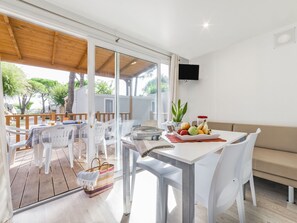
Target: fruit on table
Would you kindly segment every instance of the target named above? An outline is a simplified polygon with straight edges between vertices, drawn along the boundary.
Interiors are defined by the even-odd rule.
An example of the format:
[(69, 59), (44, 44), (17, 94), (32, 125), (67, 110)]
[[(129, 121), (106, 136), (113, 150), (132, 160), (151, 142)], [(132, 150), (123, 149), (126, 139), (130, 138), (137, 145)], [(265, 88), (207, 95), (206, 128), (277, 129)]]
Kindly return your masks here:
[(181, 130), (180, 135), (189, 135), (188, 130)]
[(203, 130), (199, 129), (198, 130), (198, 134), (205, 134)]
[(187, 122), (182, 123), (181, 125), (181, 129), (177, 130), (177, 133), (181, 135), (193, 135), (202, 134), (206, 134), (210, 135), (211, 133), (211, 129), (209, 129), (208, 125), (206, 120), (204, 120), (198, 127), (194, 126), (189, 126), (191, 125)]
[(187, 130), (191, 127), (189, 122), (183, 122), (181, 125), (181, 129), (183, 130)]
[(192, 126), (188, 129), (188, 133), (191, 135), (197, 135), (198, 134), (198, 130), (196, 126)]

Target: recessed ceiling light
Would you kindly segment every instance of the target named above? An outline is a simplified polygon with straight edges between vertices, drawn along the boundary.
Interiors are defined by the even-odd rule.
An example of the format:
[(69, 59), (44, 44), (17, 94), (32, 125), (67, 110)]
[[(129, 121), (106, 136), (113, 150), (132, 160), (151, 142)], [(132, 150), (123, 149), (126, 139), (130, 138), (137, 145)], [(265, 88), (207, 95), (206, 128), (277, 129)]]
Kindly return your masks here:
[(136, 61), (135, 61), (130, 64), (132, 65), (136, 64)]
[(210, 22), (204, 22), (202, 26), (203, 26), (204, 29), (208, 29), (210, 24), (208, 23)]

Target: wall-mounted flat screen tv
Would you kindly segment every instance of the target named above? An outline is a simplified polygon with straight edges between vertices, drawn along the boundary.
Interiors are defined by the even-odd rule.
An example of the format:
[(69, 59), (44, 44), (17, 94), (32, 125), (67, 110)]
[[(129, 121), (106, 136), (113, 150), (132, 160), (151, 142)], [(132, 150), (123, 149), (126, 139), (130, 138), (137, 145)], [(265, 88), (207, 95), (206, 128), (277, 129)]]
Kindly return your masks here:
[(189, 64), (179, 64), (179, 79), (182, 80), (199, 80), (199, 65)]

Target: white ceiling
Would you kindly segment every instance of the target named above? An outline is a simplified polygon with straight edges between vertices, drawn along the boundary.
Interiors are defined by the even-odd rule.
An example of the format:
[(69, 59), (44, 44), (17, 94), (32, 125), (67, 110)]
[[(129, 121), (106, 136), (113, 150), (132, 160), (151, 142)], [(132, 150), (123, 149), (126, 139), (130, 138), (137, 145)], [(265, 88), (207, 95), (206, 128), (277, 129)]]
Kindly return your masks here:
[[(76, 0), (46, 0), (49, 2), (63, 8), (120, 32), (155, 46), (174, 53), (189, 59), (226, 47), (229, 45), (257, 35), (263, 33), (297, 22), (297, 0), (152, 0), (148, 1), (140, 0), (90, 0), (86, 1)], [(211, 25), (208, 30), (204, 30), (201, 25), (206, 21), (209, 21)]]

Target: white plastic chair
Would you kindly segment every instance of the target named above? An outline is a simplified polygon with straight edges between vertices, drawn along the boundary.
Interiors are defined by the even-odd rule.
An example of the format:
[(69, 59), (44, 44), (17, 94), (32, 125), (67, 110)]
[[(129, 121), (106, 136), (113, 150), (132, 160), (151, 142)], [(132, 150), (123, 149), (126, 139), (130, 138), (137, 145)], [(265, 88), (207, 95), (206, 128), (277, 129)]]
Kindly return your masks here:
[[(107, 159), (107, 150), (105, 137), (106, 125), (105, 123), (99, 123), (99, 122), (94, 125), (94, 140), (96, 149), (96, 153), (95, 156), (98, 157), (99, 151), (99, 146), (102, 145), (104, 152), (106, 161)], [(81, 138), (84, 142), (87, 148), (86, 147), (86, 152), (88, 155), (88, 138), (85, 136), (87, 135), (86, 132), (88, 126), (87, 125), (80, 129)], [(81, 156), (81, 149), (79, 146), (79, 159)], [(88, 156), (87, 154), (86, 156)]]
[[(248, 143), (247, 146), (243, 160), (243, 172), (242, 183), (243, 187), (248, 181), (250, 184), (250, 186), (253, 204), (255, 206), (257, 206), (256, 201), (256, 197), (254, 183), (252, 167), (253, 152), (256, 140), (258, 135), (261, 131), (261, 130), (262, 129), (258, 128), (255, 133), (250, 133), (247, 138)], [(243, 189), (243, 193), (246, 193), (245, 192), (244, 187)], [(243, 195), (244, 198), (244, 194)]]
[(164, 187), (164, 175), (165, 175), (179, 171), (179, 168), (177, 168), (169, 164), (167, 164), (151, 157), (141, 158), (138, 152), (134, 151), (133, 152), (132, 172), (131, 193), (131, 200), (132, 202), (134, 191), (135, 182), (136, 174), (136, 169), (137, 167), (148, 171), (153, 174), (157, 177), (157, 185), (156, 212), (157, 216), (156, 217), (157, 221), (156, 222), (162, 221), (161, 219), (165, 219), (164, 212), (165, 211), (159, 208), (164, 206), (161, 205), (166, 201), (163, 201), (164, 197), (161, 192)]
[(14, 164), (15, 161), (16, 149), (19, 148), (26, 146), (26, 144), (27, 140), (22, 140), (19, 142), (12, 142), (11, 139), (12, 135), (16, 136), (17, 135), (29, 136), (29, 130), (20, 128), (18, 128), (11, 126), (6, 126), (7, 137), (8, 151), (7, 155), (8, 161), (8, 162), (10, 165)]
[(72, 169), (73, 167), (73, 153), (74, 133), (75, 129), (76, 131), (76, 126), (70, 125), (60, 126), (62, 125), (59, 125), (48, 128), (47, 128), (41, 131), (40, 136), (40, 141), (43, 145), (43, 148), (45, 152), (45, 174), (48, 174), (51, 160), (52, 153), (52, 149), (68, 147), (70, 165)]
[(126, 136), (131, 133), (133, 127), (134, 121), (135, 120), (124, 120), (123, 122), (122, 120), (121, 127), (121, 137)]
[[(245, 197), (245, 189), (244, 185), (249, 182), (251, 191), (253, 206), (257, 206), (256, 201), (256, 195), (255, 191), (253, 175), (252, 166), (253, 152), (256, 140), (258, 135), (261, 131), (261, 130), (262, 129), (258, 128), (255, 133), (250, 133), (247, 138), (248, 143), (247, 146), (245, 153), (243, 157), (243, 170), (242, 168), (243, 173), (242, 177), (243, 193), (243, 197)], [(212, 154), (211, 154), (205, 158), (197, 162), (198, 165), (216, 165), (220, 157), (220, 154), (216, 153)]]
[[(243, 156), (246, 150), (247, 140), (243, 142), (229, 145), (224, 148), (216, 165), (207, 165), (204, 162), (202, 165), (196, 164), (195, 167), (195, 199), (203, 204), (202, 205), (206, 207), (208, 212), (208, 223), (215, 223), (216, 216), (221, 213), (230, 208), (236, 199), (239, 214), (239, 218), (241, 223), (245, 222), (245, 217), (242, 188), (241, 184), (242, 180)], [(182, 185), (181, 183), (182, 175), (181, 170), (173, 174), (164, 175), (164, 186), (161, 192), (164, 197), (161, 209), (164, 210), (165, 216), (165, 221), (166, 223), (167, 207), (168, 185), (181, 189)]]

